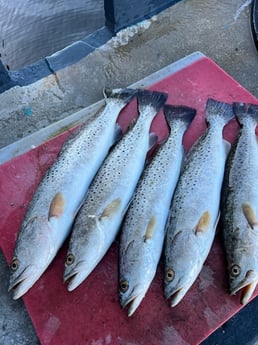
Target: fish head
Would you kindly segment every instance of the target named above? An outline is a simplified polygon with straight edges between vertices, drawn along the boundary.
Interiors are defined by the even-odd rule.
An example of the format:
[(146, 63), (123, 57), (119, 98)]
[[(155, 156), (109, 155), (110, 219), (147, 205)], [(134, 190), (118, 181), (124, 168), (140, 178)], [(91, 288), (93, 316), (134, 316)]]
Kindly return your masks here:
[[(46, 219), (39, 217), (35, 217), (25, 224), (21, 230), (21, 236), (19, 235), (16, 244), (13, 257), (10, 266), (10, 273), (9, 287), (8, 291), (13, 291), (13, 299), (17, 299), (26, 293), (39, 278), (45, 270), (51, 261), (53, 248), (49, 242), (50, 225)], [(27, 227), (31, 227), (28, 232)]]
[(103, 245), (103, 241), (104, 241), (102, 233), (98, 227), (98, 220), (93, 216), (88, 216), (87, 222), (84, 222), (84, 228), (87, 228), (87, 231), (77, 231), (77, 226), (82, 226), (76, 222), (75, 224), (70, 241), (65, 263), (65, 266), (63, 278), (64, 282), (68, 283), (67, 287), (68, 291), (72, 291), (80, 285), (88, 276), (93, 270), (100, 260), (101, 258), (101, 252)]
[[(170, 240), (166, 240), (172, 242), (165, 249), (165, 262), (164, 285), (164, 290), (166, 299), (169, 299), (171, 307), (175, 306), (179, 303), (195, 281), (202, 267), (202, 260), (200, 252), (199, 244), (196, 240), (195, 235), (190, 232), (180, 231)], [(169, 251), (166, 249), (169, 248)]]
[(153, 265), (149, 257), (146, 255), (143, 257), (135, 257), (135, 250), (132, 256), (128, 257), (128, 253), (124, 257), (120, 259), (120, 272), (119, 291), (120, 303), (123, 308), (128, 308), (127, 313), (130, 317), (136, 310), (140, 304), (144, 297), (153, 279), (156, 270), (151, 269)]
[(145, 278), (143, 274), (142, 277), (142, 281), (139, 279), (136, 280), (131, 274), (131, 276), (127, 278), (123, 277), (120, 279), (119, 285), (119, 289), (120, 303), (123, 309), (124, 308), (128, 307), (128, 311), (127, 313), (129, 317), (133, 314), (140, 304), (146, 293), (149, 285), (144, 282)]
[[(236, 294), (238, 291), (242, 290), (241, 300), (241, 304), (246, 304), (250, 299), (257, 285), (258, 281), (258, 263), (254, 255), (251, 260), (250, 255), (240, 255), (239, 251), (234, 251), (234, 258), (232, 255), (228, 267), (229, 282), (230, 294), (232, 295)], [(241, 247), (238, 248), (241, 250)]]

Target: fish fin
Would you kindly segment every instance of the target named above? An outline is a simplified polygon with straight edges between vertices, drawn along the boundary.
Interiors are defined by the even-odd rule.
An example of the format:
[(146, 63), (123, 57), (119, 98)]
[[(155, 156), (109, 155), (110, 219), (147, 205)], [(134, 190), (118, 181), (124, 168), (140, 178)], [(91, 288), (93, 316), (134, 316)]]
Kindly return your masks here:
[(152, 216), (147, 226), (146, 231), (144, 237), (144, 242), (146, 242), (151, 238), (152, 238), (156, 225), (156, 220), (155, 216)]
[(142, 112), (143, 112), (146, 106), (153, 107), (157, 113), (160, 110), (165, 103), (167, 99), (168, 95), (166, 93), (156, 92), (158, 91), (143, 90), (139, 90), (137, 94), (139, 111)]
[(204, 233), (208, 228), (209, 227), (211, 218), (210, 215), (209, 211), (205, 211), (200, 218), (196, 226), (195, 231), (196, 235), (198, 233)]
[(127, 129), (127, 132), (131, 130), (135, 125), (137, 121), (137, 118), (133, 118), (130, 122)]
[(121, 200), (122, 199), (118, 198), (114, 200), (107, 205), (100, 216), (99, 217), (100, 222), (104, 218), (112, 217), (118, 210), (121, 204)]
[(123, 134), (123, 132), (121, 127), (117, 122), (115, 126), (114, 138), (113, 142), (116, 143), (122, 138)]
[(254, 225), (258, 225), (258, 224), (254, 210), (250, 205), (246, 204), (242, 204), (242, 207), (243, 213), (248, 223), (253, 230)]
[(50, 204), (48, 216), (48, 220), (52, 217), (56, 217), (58, 218), (63, 214), (65, 205), (65, 199), (64, 195), (60, 192), (58, 192), (53, 198)]
[(106, 103), (107, 103), (112, 100), (117, 99), (121, 100), (125, 105), (131, 101), (133, 97), (135, 97), (138, 91), (138, 90), (128, 88), (122, 89), (116, 89), (104, 88), (103, 91)]
[(230, 120), (234, 118), (233, 110), (231, 105), (227, 103), (223, 102), (220, 102), (210, 98), (207, 100), (206, 107), (206, 119), (208, 123), (212, 123), (212, 122), (216, 117), (220, 117), (224, 119), (226, 125)]
[(249, 117), (253, 118), (258, 124), (258, 105), (246, 103), (239, 103), (235, 102), (234, 104), (233, 102), (233, 110), (235, 115), (236, 115), (238, 122), (242, 125), (243, 120), (248, 117)]
[(153, 148), (156, 144), (158, 140), (158, 138), (157, 134), (156, 134), (152, 132), (151, 134), (150, 132), (149, 139), (149, 149)]
[(174, 121), (176, 120), (180, 120), (185, 123), (186, 127), (188, 127), (192, 121), (196, 114), (196, 110), (192, 108), (185, 106), (177, 106), (165, 104), (163, 109), (164, 115), (166, 119), (166, 120), (170, 127), (172, 126)]
[(231, 148), (231, 143), (228, 141), (224, 139), (223, 140), (225, 149), (226, 155), (228, 155)]

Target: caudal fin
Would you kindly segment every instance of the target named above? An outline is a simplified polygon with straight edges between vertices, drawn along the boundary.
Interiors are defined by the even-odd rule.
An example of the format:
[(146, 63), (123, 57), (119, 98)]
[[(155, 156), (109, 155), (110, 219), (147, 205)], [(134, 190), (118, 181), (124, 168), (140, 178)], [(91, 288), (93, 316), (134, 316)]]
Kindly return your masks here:
[(165, 103), (167, 99), (168, 95), (168, 94), (155, 91), (143, 90), (138, 90), (137, 96), (138, 100), (138, 105), (140, 113), (141, 112), (143, 112), (147, 105), (148, 106), (154, 108), (157, 113), (162, 107)]
[(258, 123), (258, 105), (245, 103), (239, 103), (235, 102), (237, 103), (233, 103), (233, 111), (237, 118), (240, 124), (242, 124), (244, 120), (245, 119), (249, 117), (250, 119), (250, 117), (255, 120), (256, 123)]
[(186, 127), (188, 127), (192, 121), (196, 114), (196, 109), (185, 106), (183, 106), (165, 105), (163, 109), (164, 115), (170, 127), (172, 126), (174, 121), (176, 120), (180, 120), (185, 123)]
[(217, 120), (219, 118), (218, 117), (223, 119), (225, 124), (229, 122), (230, 120), (234, 118), (233, 110), (231, 105), (227, 103), (214, 100), (214, 99), (209, 98), (207, 101), (206, 106), (206, 119), (208, 123), (212, 123), (212, 122)]
[(114, 89), (104, 88), (103, 91), (106, 103), (107, 103), (112, 100), (112, 101), (115, 99), (121, 100), (125, 104), (129, 103), (132, 99), (134, 97), (135, 97), (138, 91), (138, 90), (128, 88), (122, 89)]

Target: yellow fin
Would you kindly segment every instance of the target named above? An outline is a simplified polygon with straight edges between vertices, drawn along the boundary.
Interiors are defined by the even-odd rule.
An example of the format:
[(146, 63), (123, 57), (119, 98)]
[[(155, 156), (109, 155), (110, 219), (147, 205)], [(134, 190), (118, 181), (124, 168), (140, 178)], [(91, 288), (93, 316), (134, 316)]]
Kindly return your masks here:
[(56, 217), (59, 218), (62, 214), (64, 211), (65, 203), (65, 199), (63, 194), (59, 192), (54, 196), (50, 204), (49, 210), (48, 219), (52, 217)]
[(197, 232), (195, 233), (201, 232), (205, 232), (208, 228), (210, 224), (210, 219), (211, 221), (210, 213), (207, 211), (205, 211), (202, 215), (198, 222), (198, 223), (195, 230)]
[(253, 228), (253, 226), (258, 225), (256, 218), (255, 212), (254, 211), (252, 207), (248, 204), (242, 204), (242, 207), (243, 213), (245, 217), (251, 228)]
[(118, 210), (121, 204), (121, 199), (119, 198), (117, 198), (107, 205), (105, 209), (103, 211), (99, 218), (99, 220), (102, 220), (103, 218), (112, 217)]
[(152, 237), (153, 234), (155, 229), (156, 223), (156, 218), (153, 216), (152, 216), (147, 226), (145, 235), (144, 236), (144, 242), (145, 242)]

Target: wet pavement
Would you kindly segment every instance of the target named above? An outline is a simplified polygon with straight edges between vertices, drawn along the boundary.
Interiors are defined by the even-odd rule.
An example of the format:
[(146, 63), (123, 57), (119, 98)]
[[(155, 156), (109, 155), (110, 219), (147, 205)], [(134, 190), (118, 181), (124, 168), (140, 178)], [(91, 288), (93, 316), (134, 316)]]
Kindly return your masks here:
[[(101, 88), (105, 86), (116, 87), (124, 87), (195, 51), (200, 51), (211, 58), (244, 87), (258, 98), (258, 91), (257, 77), (258, 55), (252, 39), (250, 24), (250, 6), (245, 6), (246, 1), (234, 0), (225, 0), (222, 5), (210, 0), (188, 0), (180, 2), (156, 16), (141, 26), (137, 33), (120, 35), (118, 40), (112, 40), (86, 57), (78, 64), (60, 71), (44, 80), (23, 88), (17, 87), (0, 95), (0, 148), (71, 114), (76, 111), (97, 101), (102, 98)], [(1, 278), (0, 295), (1, 312), (0, 317), (0, 343), (4, 345), (14, 344), (21, 345), (38, 345), (37, 337), (21, 300), (13, 301), (7, 290), (9, 272), (4, 257), (0, 255)], [(258, 335), (257, 325), (254, 315), (257, 303), (257, 298), (203, 343), (207, 345), (220, 344), (256, 344)], [(33, 112), (32, 116), (27, 116), (28, 104)]]

